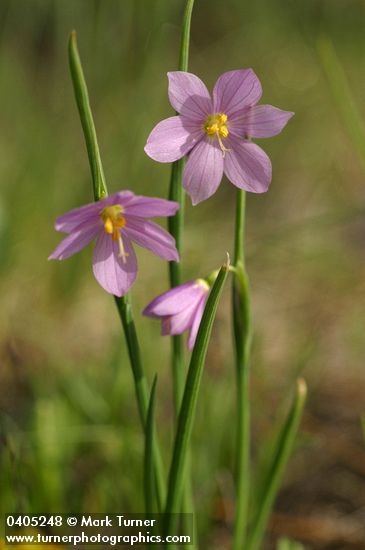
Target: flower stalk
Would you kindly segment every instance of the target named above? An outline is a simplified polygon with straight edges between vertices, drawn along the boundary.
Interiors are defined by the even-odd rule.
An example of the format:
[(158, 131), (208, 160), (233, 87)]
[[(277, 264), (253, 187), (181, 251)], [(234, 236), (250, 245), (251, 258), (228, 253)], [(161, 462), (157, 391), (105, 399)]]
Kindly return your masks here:
[[(92, 177), (94, 196), (95, 201), (99, 201), (108, 195), (97, 139), (95, 127), (89, 101), (88, 92), (77, 47), (76, 32), (72, 31), (70, 35), (68, 48), (69, 54), (69, 61), (75, 96), (83, 129)], [(140, 418), (144, 431), (146, 428), (149, 398), (148, 385), (140, 355), (138, 340), (133, 316), (130, 295), (115, 298), (116, 303), (123, 328), (133, 375)], [(153, 454), (156, 484), (157, 501), (159, 510), (163, 508), (165, 497), (165, 490), (161, 456), (155, 436), (153, 442)]]
[[(175, 239), (176, 243), (176, 247), (181, 257), (182, 244), (182, 238), (184, 223), (185, 201), (185, 192), (182, 185), (182, 178), (185, 162), (185, 158), (175, 161), (172, 165), (169, 192), (169, 200), (176, 201), (180, 206), (176, 215), (168, 219), (168, 230)], [(183, 396), (184, 387), (186, 375), (184, 356), (183, 338), (181, 334), (172, 336), (172, 353), (171, 360), (175, 415), (177, 420)], [(180, 71), (188, 71), (190, 37), (191, 20), (194, 3), (194, 0), (187, 0), (183, 17), (179, 61), (178, 67)], [(186, 480), (186, 486), (182, 510), (186, 512), (193, 512), (194, 507), (193, 502), (192, 485), (190, 469), (190, 460), (188, 457), (188, 462)], [(169, 262), (169, 271), (170, 287), (174, 288), (182, 283), (181, 263), (173, 262)]]
[[(169, 193), (169, 200), (177, 201), (180, 207), (175, 216), (168, 219), (168, 228), (171, 235), (175, 238), (177, 251), (181, 254), (184, 219), (185, 193), (182, 184), (182, 176), (184, 165), (184, 159), (180, 159), (172, 164)], [(172, 365), (175, 413), (177, 417), (183, 393), (185, 377), (183, 340), (181, 335), (176, 335), (172, 337)], [(183, 18), (181, 42), (179, 61), (179, 71), (188, 71), (188, 66), (190, 35), (191, 19), (194, 2), (194, 0), (187, 0)], [(170, 287), (174, 288), (182, 283), (181, 268), (181, 264), (177, 262), (170, 262), (169, 267)]]
[(245, 224), (245, 191), (238, 189), (236, 203), (235, 240), (234, 255), (235, 277), (233, 278), (232, 299), (233, 306), (232, 311), (233, 329), (235, 352), (236, 374), (237, 422), (236, 435), (236, 505), (233, 542), (233, 550), (240, 550), (245, 547), (250, 486), (250, 423), (249, 366), (252, 330), (249, 282), (245, 267), (244, 248)]

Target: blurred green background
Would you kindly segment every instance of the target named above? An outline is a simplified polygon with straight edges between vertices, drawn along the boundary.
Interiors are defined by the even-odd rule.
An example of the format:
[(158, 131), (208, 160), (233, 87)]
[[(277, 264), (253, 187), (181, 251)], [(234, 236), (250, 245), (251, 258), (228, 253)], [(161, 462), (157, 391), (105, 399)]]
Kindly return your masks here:
[[(167, 71), (177, 68), (183, 0), (0, 0), (0, 295), (1, 512), (141, 512), (143, 443), (125, 346), (113, 301), (95, 282), (91, 269), (91, 247), (65, 262), (47, 262), (47, 257), (62, 238), (53, 229), (55, 216), (93, 199), (86, 151), (68, 70), (67, 41), (70, 30), (75, 29), (88, 85), (109, 191), (129, 188), (137, 193), (166, 197), (171, 167), (155, 163), (142, 152), (149, 131), (162, 118), (173, 114), (167, 98)], [(297, 449), (275, 508), (266, 547), (271, 548), (283, 533), (315, 549), (364, 548), (365, 460), (360, 419), (364, 412), (365, 300), (365, 143), (363, 125), (365, 118), (365, 4), (358, 0), (223, 0), (196, 0), (192, 25), (190, 69), (212, 87), (217, 77), (226, 70), (252, 67), (261, 80), (264, 91), (262, 101), (297, 113), (282, 133), (274, 139), (258, 141), (273, 161), (273, 182), (268, 194), (248, 197), (247, 258), (252, 287), (255, 327), (252, 374), (254, 457), (262, 455), (276, 421), (283, 414), (297, 375), (305, 376), (309, 386), (309, 402)], [(194, 436), (193, 472), (202, 548), (228, 548), (233, 510), (234, 376), (231, 343), (229, 287), (220, 306), (207, 361)], [(169, 365), (169, 340), (159, 337), (159, 324), (141, 316), (142, 306), (167, 288), (167, 264), (140, 248), (138, 280), (133, 289), (134, 307), (148, 378), (159, 373), (157, 423), (169, 463), (173, 421)], [(202, 276), (219, 266), (232, 246), (235, 189), (225, 179), (215, 196), (193, 209), (188, 200), (182, 267), (186, 278)]]

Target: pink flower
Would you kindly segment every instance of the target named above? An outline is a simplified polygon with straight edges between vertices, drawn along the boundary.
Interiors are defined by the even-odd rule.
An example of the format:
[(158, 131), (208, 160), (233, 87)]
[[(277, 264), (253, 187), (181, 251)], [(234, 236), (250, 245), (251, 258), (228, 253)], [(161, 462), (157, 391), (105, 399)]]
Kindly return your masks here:
[(140, 196), (128, 191), (121, 191), (97, 202), (88, 204), (70, 211), (57, 219), (55, 225), (55, 230), (69, 234), (48, 258), (62, 260), (76, 253), (89, 244), (92, 240), (97, 239), (94, 250), (93, 263), (93, 272), (100, 285), (108, 292), (117, 296), (123, 296), (133, 284), (137, 275), (137, 259), (132, 245), (132, 241), (168, 261), (179, 261), (179, 256), (172, 236), (158, 225), (145, 219), (150, 217), (161, 216), (171, 216), (175, 214), (179, 207), (178, 203), (162, 199)]
[(161, 331), (161, 335), (174, 335), (181, 334), (190, 328), (190, 333), (188, 341), (188, 347), (190, 350), (193, 348), (210, 288), (209, 284), (203, 279), (197, 279), (174, 288), (158, 296), (144, 309), (143, 314), (153, 318), (160, 318), (162, 322)]
[(218, 78), (213, 90), (212, 98), (203, 82), (193, 74), (179, 71), (168, 73), (169, 83), (169, 97), (171, 105), (181, 115), (171, 117), (160, 122), (152, 131), (148, 138), (145, 151), (151, 158), (160, 162), (173, 162), (188, 154), (188, 159), (183, 176), (183, 186), (192, 198), (193, 204), (197, 204), (214, 194), (220, 184), (223, 174), (236, 186), (250, 192), (259, 193), (267, 191), (272, 173), (270, 160), (264, 151), (255, 144), (250, 142), (250, 138), (262, 138), (274, 136), (280, 132), (294, 113), (283, 111), (270, 105), (256, 105), (262, 94), (262, 88), (259, 80), (252, 69), (228, 71)]

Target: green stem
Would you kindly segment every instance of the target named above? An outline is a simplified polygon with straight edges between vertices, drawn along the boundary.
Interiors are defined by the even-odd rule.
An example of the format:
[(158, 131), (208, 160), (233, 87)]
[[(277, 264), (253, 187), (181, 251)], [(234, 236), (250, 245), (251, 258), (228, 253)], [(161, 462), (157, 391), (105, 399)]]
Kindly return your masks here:
[[(129, 294), (120, 298), (115, 297), (116, 303), (124, 331), (133, 375), (138, 406), (141, 422), (144, 430), (146, 430), (146, 423), (148, 410), (149, 396), (148, 386), (141, 359), (138, 340), (133, 315), (130, 296)], [(156, 436), (154, 437), (153, 444), (153, 452), (155, 472), (156, 489), (158, 509), (162, 511), (165, 501), (165, 488), (162, 459)]]
[[(69, 61), (76, 100), (84, 133), (92, 176), (94, 196), (96, 202), (108, 195), (97, 139), (94, 123), (89, 101), (88, 92), (78, 51), (75, 31), (71, 31), (69, 42)], [(142, 426), (145, 431), (148, 407), (149, 395), (147, 382), (140, 356), (139, 347), (129, 295), (116, 299), (116, 303), (122, 323), (126, 340), (134, 379), (137, 400)], [(154, 438), (153, 452), (156, 482), (156, 491), (159, 510), (163, 509), (165, 498), (164, 480), (161, 456), (156, 438)]]
[(232, 295), (233, 309), (232, 313), (235, 350), (236, 374), (237, 414), (236, 445), (236, 505), (233, 542), (233, 550), (242, 550), (245, 546), (250, 485), (250, 418), (249, 373), (249, 363), (252, 335), (249, 281), (245, 270), (244, 251), (245, 217), (245, 191), (238, 189), (236, 203), (235, 244), (234, 264), (236, 269), (233, 284)]
[[(178, 252), (181, 257), (182, 245), (182, 237), (184, 224), (185, 194), (182, 184), (182, 177), (185, 160), (181, 159), (172, 164), (169, 193), (169, 199), (178, 202), (180, 207), (176, 215), (168, 219), (168, 225), (169, 231), (175, 239)], [(172, 337), (172, 352), (171, 361), (173, 384), (173, 391), (175, 414), (176, 419), (177, 419), (183, 395), (186, 374), (184, 358), (184, 347), (182, 335), (176, 335)], [(194, 0), (187, 0), (183, 18), (178, 70), (183, 71), (187, 71), (188, 67), (190, 36), (191, 20)], [(186, 478), (186, 487), (182, 507), (183, 511), (192, 513), (194, 509), (190, 461), (190, 457), (188, 460)], [(170, 287), (173, 288), (182, 284), (181, 262), (169, 262), (169, 269)]]
[[(185, 194), (182, 185), (182, 176), (184, 165), (184, 159), (181, 159), (172, 164), (169, 194), (169, 199), (178, 202), (180, 207), (176, 215), (169, 218), (168, 223), (169, 231), (176, 241), (176, 248), (181, 256), (182, 242), (182, 237), (184, 222), (184, 210)], [(185, 379), (184, 354), (182, 335), (172, 336), (172, 366), (174, 395), (175, 411), (176, 417), (181, 403)], [(191, 19), (194, 2), (194, 0), (187, 0), (183, 18), (181, 42), (178, 70), (187, 72), (188, 66), (189, 50)], [(169, 262), (169, 268), (170, 284), (171, 288), (178, 286), (182, 283), (181, 268), (181, 263), (177, 262)]]
[(157, 374), (153, 381), (148, 409), (147, 417), (146, 421), (145, 440), (144, 471), (144, 484), (145, 510), (146, 514), (151, 514), (154, 510), (154, 487), (155, 483), (154, 473), (153, 444), (155, 436), (155, 424), (154, 419), (155, 401), (157, 378)]
[(245, 550), (259, 550), (262, 546), (262, 541), (273, 504), (281, 484), (285, 469), (294, 446), (295, 440), (304, 408), (307, 392), (306, 382), (302, 379), (298, 379), (297, 384), (296, 393), (293, 404), (279, 435), (272, 462), (265, 480), (263, 494), (260, 500), (260, 507), (253, 521), (253, 526), (249, 536)]
[(197, 402), (201, 379), (212, 328), (220, 296), (229, 270), (228, 261), (221, 268), (214, 284), (210, 292), (200, 325), (191, 358), (182, 402), (179, 414), (172, 461), (169, 474), (169, 481), (166, 508), (166, 534), (172, 534), (176, 520), (176, 515), (180, 510), (182, 496), (186, 471), (186, 465), (190, 440), (195, 417)]

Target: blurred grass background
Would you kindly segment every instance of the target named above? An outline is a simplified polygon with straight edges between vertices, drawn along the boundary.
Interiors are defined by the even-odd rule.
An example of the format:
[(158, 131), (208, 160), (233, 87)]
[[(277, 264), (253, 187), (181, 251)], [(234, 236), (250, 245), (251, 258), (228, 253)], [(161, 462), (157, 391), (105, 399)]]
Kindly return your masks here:
[[(167, 98), (167, 71), (177, 67), (183, 0), (0, 0), (0, 182), (0, 308), (1, 512), (56, 511), (142, 511), (141, 485), (143, 440), (138, 419), (131, 374), (114, 304), (94, 280), (90, 266), (91, 248), (64, 262), (47, 262), (47, 257), (61, 239), (53, 229), (54, 217), (92, 199), (91, 178), (68, 68), (67, 43), (69, 31), (76, 28), (109, 190), (128, 188), (138, 193), (166, 197), (171, 167), (153, 162), (142, 152), (146, 138), (157, 121), (173, 113)], [(267, 548), (283, 533), (303, 541), (310, 548), (363, 548), (365, 456), (359, 416), (364, 413), (365, 299), (365, 209), (364, 160), (345, 119), (348, 97), (335, 100), (319, 54), (319, 42), (333, 43), (360, 115), (359, 124), (365, 119), (365, 4), (357, 0), (257, 0), (196, 0), (192, 25), (190, 69), (212, 87), (218, 75), (229, 69), (252, 67), (263, 83), (263, 101), (297, 113), (280, 136), (259, 142), (273, 161), (273, 182), (268, 194), (248, 198), (247, 256), (253, 292), (255, 335), (252, 363), (253, 377), (254, 454), (260, 456), (298, 374), (308, 379), (310, 399), (299, 445), (274, 513)], [(234, 386), (228, 287), (217, 318), (208, 358), (194, 438), (194, 470), (197, 506), (204, 548), (228, 548), (233, 499)], [(158, 371), (158, 422), (168, 464), (173, 422), (170, 388), (168, 339), (159, 339), (159, 325), (141, 316), (141, 309), (150, 299), (167, 288), (167, 265), (151, 254), (139, 249), (140, 274), (133, 291), (135, 315), (149, 379)], [(234, 188), (225, 180), (216, 195), (196, 208), (187, 207), (183, 267), (186, 278), (202, 276), (219, 266), (232, 245)]]

